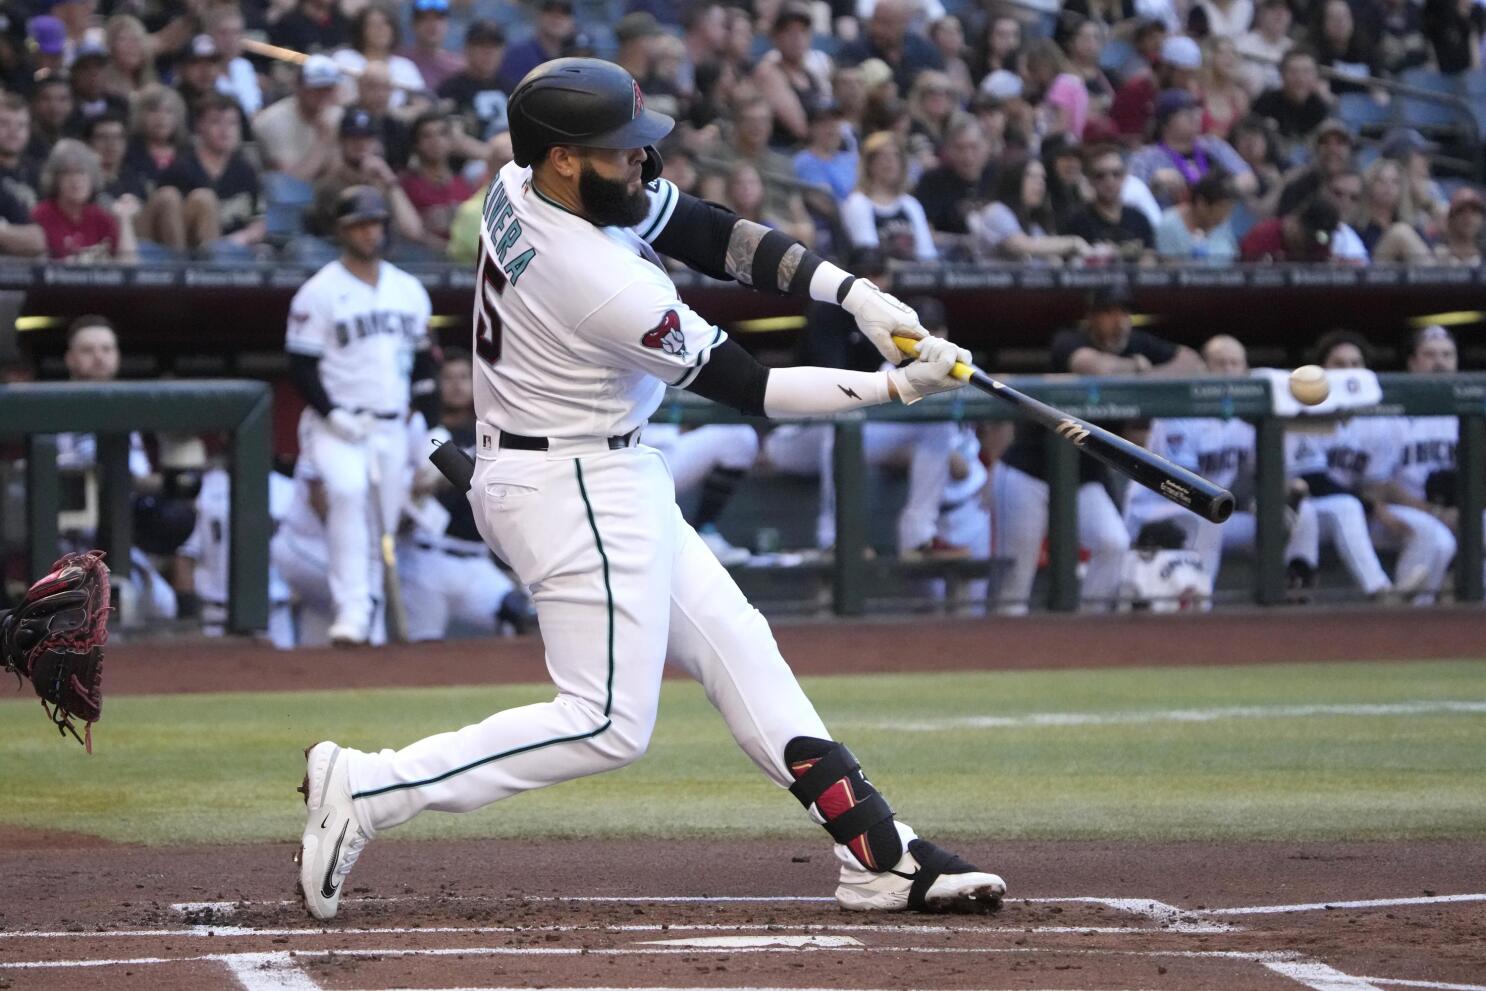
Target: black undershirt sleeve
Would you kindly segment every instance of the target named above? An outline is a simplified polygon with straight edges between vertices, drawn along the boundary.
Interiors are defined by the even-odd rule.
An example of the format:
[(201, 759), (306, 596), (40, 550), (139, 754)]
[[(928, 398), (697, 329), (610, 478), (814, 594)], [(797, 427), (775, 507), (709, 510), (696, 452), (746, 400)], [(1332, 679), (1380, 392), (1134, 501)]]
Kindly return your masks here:
[(733, 277), (726, 271), (726, 256), (733, 226), (739, 218), (731, 211), (721, 206), (678, 191), (676, 205), (670, 218), (651, 244), (658, 253), (677, 259), (693, 269), (720, 280), (732, 281)]
[(320, 359), (315, 356), (291, 353), (289, 357), (289, 365), (290, 377), (307, 403), (323, 417), (328, 416), (333, 406), (318, 373)]
[(685, 389), (749, 416), (765, 417), (764, 402), (770, 370), (761, 364), (734, 340), (728, 339), (712, 351), (706, 363)]
[(441, 405), (437, 387), (437, 366), (431, 349), (415, 350), (411, 378), (411, 405), (413, 409), (423, 414), (426, 424), (431, 427), (440, 421)]
[(811, 281), (823, 259), (786, 234), (746, 221), (739, 227), (741, 218), (723, 206), (678, 192), (676, 205), (668, 222), (651, 244), (658, 253), (680, 260), (689, 267), (717, 279), (728, 281), (737, 280), (759, 291), (775, 294), (809, 296)]

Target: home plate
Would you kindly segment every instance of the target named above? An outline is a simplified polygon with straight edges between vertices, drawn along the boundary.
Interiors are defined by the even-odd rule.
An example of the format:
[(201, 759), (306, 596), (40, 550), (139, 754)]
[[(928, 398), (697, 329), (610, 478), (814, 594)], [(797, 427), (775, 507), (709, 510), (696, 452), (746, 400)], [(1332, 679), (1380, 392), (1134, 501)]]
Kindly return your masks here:
[(731, 948), (735, 949), (767, 947), (847, 947), (864, 945), (858, 940), (847, 935), (776, 935), (695, 937), (647, 941), (640, 941), (635, 945), (648, 945), (705, 948)]

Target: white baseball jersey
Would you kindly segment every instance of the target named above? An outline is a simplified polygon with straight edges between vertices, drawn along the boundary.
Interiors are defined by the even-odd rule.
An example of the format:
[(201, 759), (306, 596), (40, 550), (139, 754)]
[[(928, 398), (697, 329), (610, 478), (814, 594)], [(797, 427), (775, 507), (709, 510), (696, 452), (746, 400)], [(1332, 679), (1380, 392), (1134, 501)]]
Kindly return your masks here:
[(291, 303), (286, 341), (287, 352), (320, 358), (319, 376), (333, 405), (347, 409), (400, 414), (407, 410), (410, 398), (410, 381), (414, 352), (428, 347), (427, 327), (432, 307), (426, 290), (416, 278), (386, 262), (380, 263), (377, 285), (373, 287), (355, 276), (338, 260), (325, 265), (300, 288)]
[[(204, 603), (225, 604), (228, 600), (230, 516), (230, 476), (225, 469), (213, 468), (203, 474), (196, 502), (196, 523), (192, 533), (179, 550), (180, 554), (195, 561), (194, 578), (195, 592)], [(268, 478), (270, 519), (276, 524), (284, 517), (292, 497), (294, 483), (277, 472), (270, 472)], [(270, 569), (270, 601), (278, 601), (287, 598), (287, 591), (274, 587), (283, 584)]]
[(940, 499), (941, 512), (949, 511), (973, 499), (981, 493), (988, 480), (988, 473), (979, 456), (981, 450), (978, 438), (972, 426), (962, 425), (957, 431), (953, 451), (959, 454), (964, 461), (968, 470), (965, 478), (957, 480), (951, 476), (944, 486)]
[(1433, 473), (1443, 471), (1454, 471), (1456, 466), (1459, 420), (1452, 416), (1407, 417), (1404, 421), (1404, 445), (1394, 470), (1394, 479), (1413, 496), (1421, 500), (1426, 499), (1426, 482)]
[(475, 408), (480, 421), (515, 434), (561, 438), (601, 437), (625, 434), (642, 424), (659, 405), (667, 385), (685, 387), (726, 335), (684, 304), (649, 242), (664, 228), (676, 203), (676, 187), (664, 179), (649, 184), (650, 215), (634, 228), (599, 228), (552, 201), (532, 187), (530, 168), (509, 163), (500, 170), (484, 201), (475, 308)]
[(1319, 447), (1325, 452), (1326, 472), (1336, 484), (1355, 492), (1365, 484), (1384, 481), (1392, 475), (1404, 443), (1404, 426), (1402, 418), (1384, 417), (1354, 417), (1338, 425), (1334, 434), (1320, 439)]

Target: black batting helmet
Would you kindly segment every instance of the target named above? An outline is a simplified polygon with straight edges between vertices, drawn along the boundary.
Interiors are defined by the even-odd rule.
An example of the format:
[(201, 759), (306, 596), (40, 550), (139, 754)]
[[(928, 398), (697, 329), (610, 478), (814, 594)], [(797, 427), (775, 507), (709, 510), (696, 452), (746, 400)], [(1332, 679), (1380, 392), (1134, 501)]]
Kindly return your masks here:
[(514, 161), (522, 167), (536, 163), (554, 144), (607, 149), (648, 148), (669, 134), (675, 123), (671, 117), (646, 108), (640, 88), (630, 73), (619, 65), (601, 59), (572, 57), (547, 61), (529, 72), (511, 94), (507, 109)]
[(336, 201), (335, 218), (337, 227), (369, 221), (387, 222), (390, 214), (388, 203), (382, 193), (373, 187), (365, 185), (349, 186), (339, 194)]

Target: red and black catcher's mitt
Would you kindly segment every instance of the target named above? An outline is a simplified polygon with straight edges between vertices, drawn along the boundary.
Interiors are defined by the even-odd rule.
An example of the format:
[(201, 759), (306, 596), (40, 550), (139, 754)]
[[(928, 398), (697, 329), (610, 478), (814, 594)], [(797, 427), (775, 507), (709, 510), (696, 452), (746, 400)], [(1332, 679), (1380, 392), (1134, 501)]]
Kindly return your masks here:
[[(69, 732), (91, 752), (91, 724), (100, 718), (102, 701), (101, 671), (110, 599), (109, 574), (100, 551), (66, 555), (55, 563), (52, 572), (32, 585), (18, 608), (0, 618), (0, 660), (11, 673), (31, 681), (48, 714), (63, 735)], [(75, 720), (85, 722), (84, 735), (76, 734)]]

